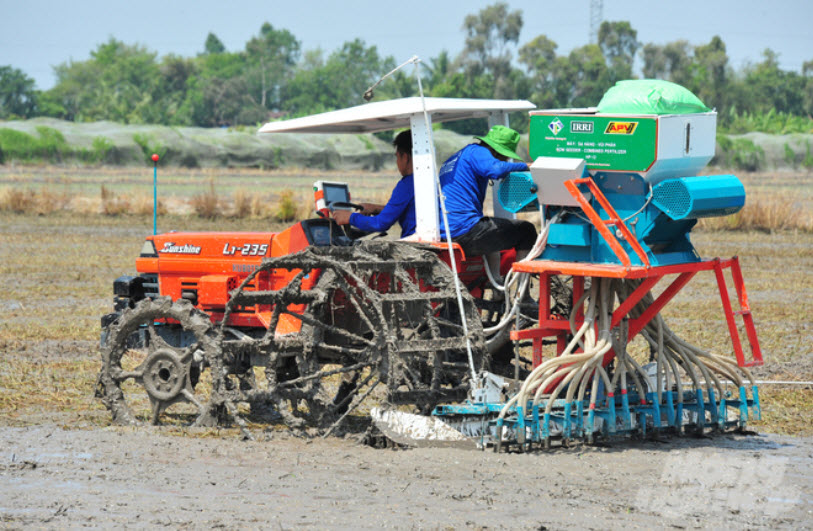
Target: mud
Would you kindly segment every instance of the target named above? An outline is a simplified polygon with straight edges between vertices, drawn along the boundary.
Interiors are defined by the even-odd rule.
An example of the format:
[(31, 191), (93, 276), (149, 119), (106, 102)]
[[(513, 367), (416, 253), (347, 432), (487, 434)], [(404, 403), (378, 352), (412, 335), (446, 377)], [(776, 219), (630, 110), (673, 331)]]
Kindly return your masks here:
[(674, 439), (667, 442), (632, 442), (607, 448), (581, 447), (538, 454), (508, 454), (450, 449), (376, 450), (347, 439), (305, 440), (274, 432), (255, 442), (168, 436), (159, 429), (106, 428), (89, 431), (66, 431), (50, 424), (31, 428), (0, 428), (0, 525), (7, 528), (26, 527), (60, 528), (86, 526), (114, 527), (233, 528), (517, 528), (521, 529), (716, 528), (809, 528), (813, 522), (813, 440), (773, 436), (722, 436), (712, 439)]

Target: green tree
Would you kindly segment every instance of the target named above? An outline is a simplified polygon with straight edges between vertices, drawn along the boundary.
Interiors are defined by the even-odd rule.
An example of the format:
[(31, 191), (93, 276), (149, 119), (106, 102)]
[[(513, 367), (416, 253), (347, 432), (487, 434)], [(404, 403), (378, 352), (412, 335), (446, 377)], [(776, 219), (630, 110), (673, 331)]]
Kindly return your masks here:
[(632, 69), (635, 55), (639, 47), (636, 30), (633, 29), (628, 21), (622, 21), (616, 22), (604, 21), (600, 26), (598, 34), (598, 40), (601, 51), (607, 63), (609, 76), (611, 83), (632, 78)]
[(180, 125), (194, 125), (180, 112), (186, 99), (190, 81), (198, 72), (198, 67), (195, 60), (174, 55), (164, 57), (159, 67), (161, 78), (161, 86), (159, 99), (154, 109), (154, 118), (153, 123), (162, 123)]
[(527, 69), (530, 75), (531, 93), (530, 97), (537, 106), (544, 108), (550, 108), (555, 106), (557, 102), (555, 91), (556, 62), (557, 58), (556, 52), (557, 44), (544, 35), (540, 35), (521, 47), (519, 51), (519, 60)]
[(643, 61), (642, 72), (645, 79), (667, 79), (669, 74), (667, 66), (667, 62), (664, 51), (664, 46), (657, 45), (652, 43), (646, 43), (641, 50), (641, 56)]
[(214, 33), (210, 32), (207, 36), (204, 46), (204, 54), (216, 54), (225, 52), (226, 48), (222, 42)]
[(692, 74), (687, 86), (696, 95), (709, 107), (723, 109), (727, 103), (726, 93), (729, 81), (728, 70), (728, 58), (725, 45), (719, 36), (714, 36), (708, 44), (695, 47), (694, 58), (691, 69)]
[(664, 50), (664, 54), (666, 58), (669, 75), (668, 80), (681, 85), (688, 85), (691, 81), (691, 68), (692, 62), (691, 49), (687, 40), (678, 40), (665, 45)]
[(424, 63), (423, 68), (424, 77), (422, 81), (424, 84), (424, 90), (432, 90), (432, 88), (444, 82), (453, 72), (453, 67), (451, 58), (449, 54), (446, 50), (442, 50), (437, 57), (430, 60), (429, 64)]
[(507, 3), (499, 2), (481, 10), (476, 14), (467, 15), (464, 20), (463, 28), (466, 35), (464, 48), (457, 60), (471, 83), (479, 76), (489, 76), (494, 88), (482, 97), (514, 98), (515, 90), (509, 80), (512, 74), (512, 49), (517, 45), (523, 22), (521, 10), (510, 11)]
[(195, 73), (186, 79), (186, 94), (175, 116), (174, 123), (186, 123), (204, 127), (227, 126), (244, 123), (255, 123), (264, 119), (266, 111), (252, 96), (245, 74), (246, 66), (245, 54), (224, 52), (223, 53), (203, 55), (197, 58)]
[(0, 118), (4, 119), (15, 118), (29, 118), (34, 116), (37, 106), (37, 94), (34, 80), (26, 75), (22, 70), (8, 66), (0, 66)]
[(152, 120), (157, 91), (160, 87), (161, 77), (155, 54), (138, 45), (127, 45), (112, 38), (107, 42), (99, 45), (88, 61), (64, 63), (56, 67), (57, 84), (51, 91), (55, 100), (65, 113), (65, 118), (78, 121), (111, 120), (127, 123), (141, 123)]
[(779, 68), (778, 54), (767, 48), (763, 53), (763, 60), (754, 67), (746, 70), (744, 81), (750, 92), (754, 102), (754, 109), (760, 112), (774, 111), (800, 115), (805, 115), (804, 97), (805, 81), (804, 77), (794, 72), (784, 71)]
[(299, 58), (300, 50), (300, 42), (287, 29), (277, 30), (269, 23), (265, 22), (261, 27), (259, 35), (249, 40), (245, 46), (246, 58), (246, 81), (255, 101), (262, 107), (276, 109), (280, 108), (280, 99), (283, 88), (293, 74), (293, 70)]
[(335, 103), (335, 96), (331, 91), (331, 78), (334, 74), (328, 66), (324, 57), (324, 52), (320, 49), (306, 51), (300, 63), (288, 85), (284, 88), (282, 102), (283, 108), (295, 115), (299, 115), (314, 112), (320, 112), (336, 108)]
[(684, 86), (691, 82), (691, 69), (692, 63), (691, 48), (688, 42), (684, 40), (677, 40), (662, 46), (649, 43), (643, 46), (641, 52), (643, 63), (642, 71), (645, 78), (656, 79), (664, 79)]
[[(322, 52), (318, 50), (308, 53), (283, 92), (283, 108), (297, 115), (318, 112), (356, 105), (363, 103), (362, 94), (383, 75), (396, 67), (392, 57), (381, 58), (375, 46), (367, 46), (360, 38), (345, 43), (324, 61)], [(402, 84), (384, 82), (375, 91), (376, 99), (387, 99), (402, 96), (399, 91)]]
[(805, 85), (803, 97), (804, 112), (808, 117), (813, 118), (813, 60), (803, 62), (802, 75), (805, 81)]
[(573, 50), (567, 57), (558, 57), (554, 65), (553, 90), (557, 107), (588, 107), (597, 105), (606, 90), (612, 86), (609, 69), (599, 46), (594, 44), (589, 44)]

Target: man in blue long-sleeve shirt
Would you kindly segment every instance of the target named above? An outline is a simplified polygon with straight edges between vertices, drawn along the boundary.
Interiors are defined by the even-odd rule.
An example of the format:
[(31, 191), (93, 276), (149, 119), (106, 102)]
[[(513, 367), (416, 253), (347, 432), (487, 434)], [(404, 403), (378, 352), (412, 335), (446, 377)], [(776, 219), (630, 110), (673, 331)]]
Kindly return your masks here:
[(369, 203), (360, 203), (364, 209), (359, 213), (352, 213), (348, 211), (334, 211), (333, 216), (338, 224), (343, 225), (348, 223), (357, 228), (366, 232), (382, 232), (388, 230), (397, 220), (401, 227), (401, 238), (407, 237), (415, 232), (416, 224), (413, 177), (411, 132), (407, 130), (400, 133), (396, 136), (392, 143), (396, 150), (396, 160), (398, 169), (402, 177), (396, 185), (390, 198), (386, 205), (381, 205)]
[[(513, 171), (528, 171), (528, 166), (525, 162), (509, 163), (508, 158), (522, 160), (515, 150), (519, 141), (519, 133), (507, 127), (498, 125), (491, 128), (486, 136), (477, 138), (481, 141), (477, 144), (470, 144), (452, 156), (440, 168), (440, 179), (448, 220), (450, 237), (460, 245), (467, 256), (487, 255), (492, 270), (498, 277), (499, 257), (498, 251), (515, 248), (518, 260), (525, 257), (536, 241), (537, 231), (531, 222), (499, 218), (485, 217), (483, 213), (483, 205), (489, 181), (502, 179)], [(441, 236), (446, 238), (446, 229), (441, 225)]]

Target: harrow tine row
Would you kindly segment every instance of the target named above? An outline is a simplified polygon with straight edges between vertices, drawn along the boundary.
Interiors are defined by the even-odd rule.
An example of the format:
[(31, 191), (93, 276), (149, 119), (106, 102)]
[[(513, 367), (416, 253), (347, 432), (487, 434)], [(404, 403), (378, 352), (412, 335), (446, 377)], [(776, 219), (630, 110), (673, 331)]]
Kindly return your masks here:
[(646, 393), (644, 398), (632, 391), (615, 396), (609, 392), (600, 404), (589, 400), (573, 401), (554, 399), (550, 408), (547, 400), (526, 403), (524, 407), (512, 406), (506, 415), (498, 417), (502, 404), (488, 403), (438, 406), (433, 414), (468, 435), (481, 437), (481, 446), (492, 444), (496, 452), (513, 447), (521, 451), (530, 450), (535, 446), (549, 448), (554, 440), (559, 440), (565, 447), (571, 440), (580, 439), (593, 443), (597, 435), (605, 439), (634, 436), (646, 437), (666, 433), (675, 434), (702, 433), (707, 429), (719, 431), (735, 428), (745, 431), (748, 421), (762, 419), (757, 387), (753, 385), (750, 398), (744, 385), (734, 393), (730, 392), (718, 400), (713, 392), (704, 394), (700, 389), (683, 391), (682, 400), (678, 400), (677, 393), (671, 390), (663, 393), (663, 399), (659, 402), (655, 393)]
[[(507, 417), (490, 421), (491, 431), (496, 442), (495, 450), (515, 444), (521, 449), (531, 449), (534, 444), (549, 448), (553, 439), (560, 439), (565, 446), (572, 439), (584, 439), (591, 443), (598, 433), (604, 438), (635, 435), (644, 437), (666, 431), (679, 434), (685, 433), (689, 429), (700, 434), (706, 429), (722, 431), (733, 428), (744, 430), (749, 420), (761, 420), (761, 414), (757, 389), (754, 385), (749, 399), (745, 387), (740, 387), (736, 395), (732, 394), (717, 400), (712, 391), (704, 397), (702, 390), (684, 391), (683, 402), (677, 403), (672, 391), (664, 393), (664, 400), (659, 402), (654, 393), (647, 393), (644, 399), (633, 393), (625, 394), (619, 397), (608, 396), (602, 406), (588, 401), (568, 402), (564, 400), (555, 400), (551, 412), (545, 412), (548, 404), (546, 400), (537, 404), (528, 403), (523, 407), (513, 407)], [(458, 406), (446, 406), (446, 414), (461, 413), (453, 410)]]

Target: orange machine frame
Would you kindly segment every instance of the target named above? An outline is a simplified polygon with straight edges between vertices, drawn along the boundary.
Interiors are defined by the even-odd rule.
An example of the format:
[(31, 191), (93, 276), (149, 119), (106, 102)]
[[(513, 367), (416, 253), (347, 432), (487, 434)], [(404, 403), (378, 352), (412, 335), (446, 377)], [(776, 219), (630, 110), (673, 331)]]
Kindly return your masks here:
[[(540, 260), (514, 263), (514, 271), (540, 275), (539, 319), (536, 327), (511, 332), (511, 340), (532, 340), (534, 368), (543, 362), (543, 338), (556, 337), (558, 355), (566, 348), (567, 337), (571, 332), (568, 320), (551, 313), (550, 296), (550, 280), (553, 275), (568, 275), (573, 277), (573, 305), (583, 296), (585, 277), (644, 279), (639, 286), (613, 313), (611, 324), (612, 328), (629, 316), (630, 310), (662, 279), (668, 275), (678, 275), (671, 283), (638, 318), (629, 318), (628, 341), (640, 332), (687, 283), (700, 271), (714, 271), (733, 348), (738, 365), (744, 367), (762, 365), (763, 360), (737, 256), (724, 260), (718, 258), (696, 262), (652, 267), (635, 236), (631, 233), (590, 177), (566, 181), (565, 186), (578, 202), (589, 219), (615, 253), (621, 265)], [(644, 265), (632, 266), (628, 255), (609, 226), (616, 227)], [(602, 219), (579, 189), (579, 185), (586, 185), (608, 215), (608, 220)], [(742, 318), (751, 352), (751, 359), (746, 361), (736, 321), (737, 315)], [(740, 310), (733, 310), (724, 273), (725, 269), (730, 269)], [(584, 322), (583, 310), (577, 309), (577, 328)], [(604, 358), (605, 365), (615, 356), (611, 350)]]

